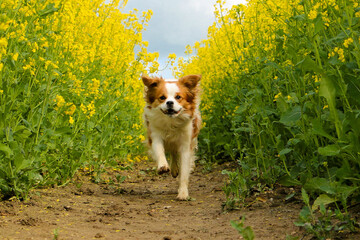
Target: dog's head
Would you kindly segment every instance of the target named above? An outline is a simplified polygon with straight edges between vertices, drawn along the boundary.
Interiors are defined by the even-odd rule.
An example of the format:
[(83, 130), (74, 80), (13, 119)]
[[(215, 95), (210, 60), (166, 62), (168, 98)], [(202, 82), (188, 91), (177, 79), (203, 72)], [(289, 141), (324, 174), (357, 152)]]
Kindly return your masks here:
[(198, 84), (201, 78), (201, 75), (190, 75), (183, 77), (178, 80), (164, 80), (163, 78), (155, 77), (149, 77), (143, 75), (142, 80), (145, 86), (145, 99), (149, 106), (153, 109), (159, 110), (164, 114), (173, 118), (185, 114), (192, 116), (197, 104), (197, 97), (199, 90)]

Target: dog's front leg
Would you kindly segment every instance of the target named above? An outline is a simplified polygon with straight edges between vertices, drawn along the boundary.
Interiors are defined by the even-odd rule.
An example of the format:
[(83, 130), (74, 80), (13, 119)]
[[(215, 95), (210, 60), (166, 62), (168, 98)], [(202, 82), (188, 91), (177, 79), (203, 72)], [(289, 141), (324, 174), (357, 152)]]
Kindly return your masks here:
[(187, 147), (182, 148), (179, 153), (180, 155), (180, 170), (179, 185), (178, 194), (177, 198), (180, 200), (187, 200), (189, 196), (188, 189), (189, 180), (191, 168), (191, 154), (189, 145), (188, 143)]
[(152, 154), (157, 163), (157, 172), (160, 174), (162, 174), (170, 171), (168, 163), (167, 164), (164, 148), (164, 144), (162, 139), (161, 138), (161, 137), (156, 136), (152, 136)]

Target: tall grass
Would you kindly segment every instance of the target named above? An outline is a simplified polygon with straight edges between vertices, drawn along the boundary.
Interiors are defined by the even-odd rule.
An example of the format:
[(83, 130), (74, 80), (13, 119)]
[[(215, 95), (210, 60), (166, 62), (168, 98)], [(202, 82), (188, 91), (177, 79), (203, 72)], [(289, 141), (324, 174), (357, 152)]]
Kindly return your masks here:
[(360, 161), (360, 100), (360, 42), (360, 9), (358, 1), (344, 0), (299, 1), (295, 0), (280, 1), (276, 0), (250, 0), (247, 5), (237, 5), (227, 12), (222, 9), (223, 1), (218, 1), (215, 24), (209, 28), (208, 39), (197, 43), (186, 51), (196, 53), (187, 61), (179, 59), (178, 65), (174, 70), (178, 75), (196, 72), (203, 74), (202, 85), (204, 90), (201, 107), (205, 125), (200, 136), (200, 153), (209, 161), (225, 161), (230, 159), (238, 163), (240, 171), (228, 174), (232, 183), (225, 188), (230, 205), (241, 203), (241, 198), (246, 197), (252, 188), (259, 185), (273, 187), (275, 183), (291, 186), (302, 186), (310, 195), (317, 207), (334, 203), (346, 212), (348, 206), (357, 203), (359, 199)]
[[(31, 188), (41, 185), (59, 185), (66, 184), (81, 166), (88, 166), (95, 179), (98, 179), (106, 164), (115, 164), (142, 152), (141, 142), (144, 138), (141, 126), (142, 88), (139, 78), (140, 73), (149, 67), (156, 66), (157, 54), (148, 53), (141, 37), (141, 33), (151, 16), (151, 11), (143, 13), (142, 18), (138, 18), (136, 12), (124, 13), (121, 10), (124, 4), (117, 1), (106, 3), (101, 0), (67, 0), (63, 1), (57, 0), (8, 0), (0, 2), (0, 166), (0, 185), (1, 197), (6, 198), (15, 196), (21, 199), (26, 198)], [(135, 46), (139, 53), (134, 53)]]

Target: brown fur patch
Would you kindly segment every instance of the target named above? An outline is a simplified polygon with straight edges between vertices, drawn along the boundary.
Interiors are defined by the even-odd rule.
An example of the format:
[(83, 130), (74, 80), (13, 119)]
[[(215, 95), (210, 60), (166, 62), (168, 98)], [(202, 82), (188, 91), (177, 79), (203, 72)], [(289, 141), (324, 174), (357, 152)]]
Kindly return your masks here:
[(192, 124), (193, 126), (192, 139), (197, 138), (198, 134), (199, 135), (201, 124), (201, 119), (196, 116), (193, 120), (193, 124)]
[(177, 84), (180, 90), (179, 96), (180, 94), (181, 98), (179, 102), (184, 108), (186, 113), (188, 113), (192, 118), (197, 105), (197, 99), (199, 92), (199, 90), (198, 83), (202, 76), (198, 75), (190, 75), (183, 77), (178, 80)]
[(152, 105), (155, 104), (154, 107), (155, 107), (165, 101), (160, 99), (161, 96), (164, 95), (167, 97), (164, 93), (166, 93), (165, 84), (165, 82), (163, 78), (159, 77), (152, 78), (145, 76), (142, 77), (145, 87), (145, 98), (146, 102)]

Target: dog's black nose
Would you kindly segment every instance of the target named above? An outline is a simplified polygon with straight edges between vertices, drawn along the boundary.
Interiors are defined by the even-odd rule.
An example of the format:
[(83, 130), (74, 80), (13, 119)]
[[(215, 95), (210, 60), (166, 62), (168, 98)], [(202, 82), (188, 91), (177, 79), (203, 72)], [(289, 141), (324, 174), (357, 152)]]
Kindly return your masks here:
[(174, 102), (172, 101), (167, 101), (166, 104), (168, 108), (172, 108), (174, 104)]

